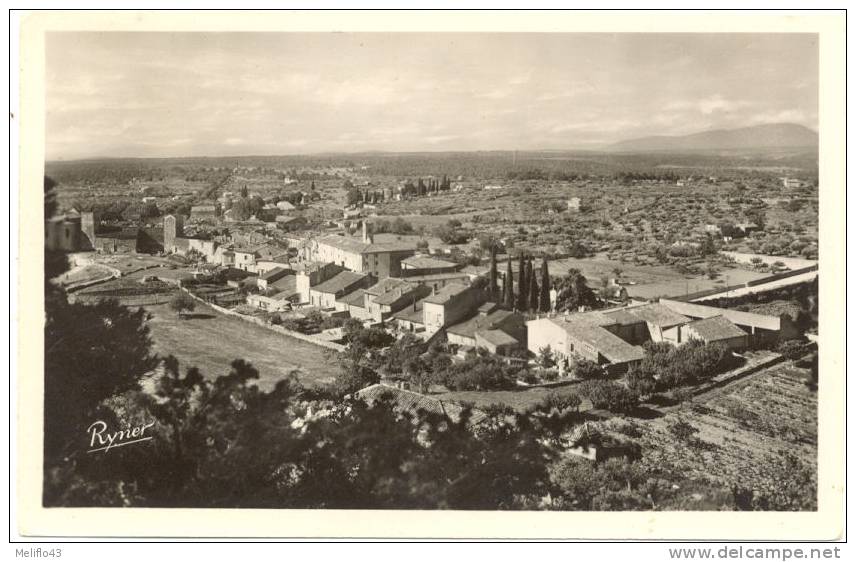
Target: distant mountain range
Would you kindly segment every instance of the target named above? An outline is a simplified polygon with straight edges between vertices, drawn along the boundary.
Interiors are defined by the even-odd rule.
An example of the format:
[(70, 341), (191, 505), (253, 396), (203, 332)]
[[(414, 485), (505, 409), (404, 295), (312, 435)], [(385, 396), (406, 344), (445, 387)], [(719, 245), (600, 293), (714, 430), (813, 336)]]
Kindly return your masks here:
[(614, 152), (659, 152), (664, 151), (675, 152), (698, 151), (767, 149), (800, 148), (818, 148), (818, 133), (802, 125), (786, 123), (780, 124), (769, 124), (733, 129), (711, 130), (683, 136), (653, 136), (627, 140), (608, 146), (606, 150)]

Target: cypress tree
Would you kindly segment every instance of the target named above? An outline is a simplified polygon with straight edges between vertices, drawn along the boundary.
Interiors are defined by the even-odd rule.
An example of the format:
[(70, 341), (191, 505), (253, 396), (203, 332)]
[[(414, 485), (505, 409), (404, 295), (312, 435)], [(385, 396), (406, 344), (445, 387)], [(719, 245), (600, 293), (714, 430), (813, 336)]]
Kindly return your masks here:
[(526, 275), (526, 261), (524, 255), (521, 253), (519, 257), (518, 270), (518, 293), (516, 302), (517, 304), (517, 309), (522, 311), (526, 310), (528, 302), (528, 289), (527, 284), (528, 278)]
[(530, 281), (533, 277), (533, 260), (532, 256), (529, 256), (526, 262), (526, 269), (527, 289), (531, 285)]
[(507, 271), (504, 281), (504, 305), (509, 311), (514, 309), (513, 275), (511, 258), (508, 258)]
[(491, 252), (490, 259), (489, 284), (488, 291), (489, 289), (489, 298), (495, 301), (498, 297), (499, 294), (497, 282), (496, 248), (492, 245), (490, 252)]
[(537, 313), (539, 310), (539, 305), (540, 293), (534, 270), (530, 261), (530, 266), (528, 269), (530, 274), (529, 283), (529, 304), (528, 309)]
[(551, 308), (550, 293), (551, 286), (550, 285), (550, 278), (548, 270), (548, 265), (546, 257), (542, 259), (541, 272), (541, 283), (539, 305), (540, 312), (549, 312)]

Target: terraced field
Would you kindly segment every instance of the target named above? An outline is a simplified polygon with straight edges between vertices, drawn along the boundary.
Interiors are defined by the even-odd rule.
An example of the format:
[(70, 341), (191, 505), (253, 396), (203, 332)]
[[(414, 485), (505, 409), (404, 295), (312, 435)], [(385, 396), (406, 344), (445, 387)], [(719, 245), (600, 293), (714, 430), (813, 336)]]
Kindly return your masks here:
[[(815, 475), (817, 470), (817, 396), (804, 383), (808, 372), (788, 362), (770, 367), (734, 384), (713, 391), (696, 399), (692, 406), (646, 423), (641, 441), (646, 461), (690, 477), (706, 477), (725, 483), (738, 482), (749, 487), (762, 486), (769, 477), (768, 465), (785, 452), (793, 454)], [(680, 418), (698, 430), (696, 446), (690, 446), (676, 438), (669, 432), (669, 425)]]

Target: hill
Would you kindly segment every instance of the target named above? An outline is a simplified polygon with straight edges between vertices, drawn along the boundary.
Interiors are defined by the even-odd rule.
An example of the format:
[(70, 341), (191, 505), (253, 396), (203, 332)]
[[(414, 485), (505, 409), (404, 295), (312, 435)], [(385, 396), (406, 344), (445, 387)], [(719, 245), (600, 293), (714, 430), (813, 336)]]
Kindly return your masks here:
[(783, 123), (762, 125), (733, 129), (711, 130), (683, 136), (653, 136), (627, 140), (616, 143), (606, 149), (612, 152), (655, 152), (666, 151), (673, 152), (725, 150), (804, 148), (816, 148), (818, 144), (818, 133), (802, 125)]

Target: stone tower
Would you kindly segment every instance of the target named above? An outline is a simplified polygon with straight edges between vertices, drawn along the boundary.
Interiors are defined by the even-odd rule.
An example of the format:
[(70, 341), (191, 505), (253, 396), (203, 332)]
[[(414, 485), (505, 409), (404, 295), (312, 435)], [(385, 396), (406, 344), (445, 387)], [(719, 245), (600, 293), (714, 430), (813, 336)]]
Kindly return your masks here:
[(164, 251), (167, 253), (173, 253), (175, 250), (175, 241), (177, 237), (181, 237), (183, 233), (183, 219), (180, 214), (165, 216), (163, 220), (164, 238)]
[(80, 250), (94, 250), (96, 246), (96, 234), (100, 220), (95, 212), (84, 212), (80, 214), (80, 225), (82, 236), (79, 241)]

